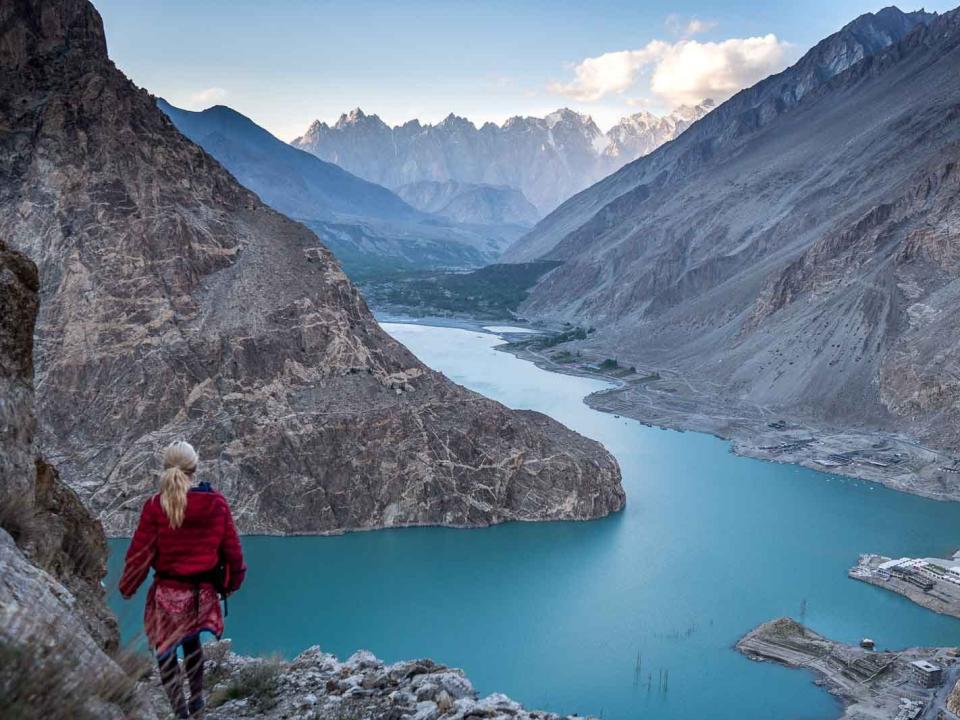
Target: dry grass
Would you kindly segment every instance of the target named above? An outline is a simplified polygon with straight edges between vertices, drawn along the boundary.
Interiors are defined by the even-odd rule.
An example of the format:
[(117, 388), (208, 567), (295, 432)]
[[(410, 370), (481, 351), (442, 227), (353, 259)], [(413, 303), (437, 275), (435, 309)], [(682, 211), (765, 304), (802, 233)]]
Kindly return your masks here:
[(264, 711), (275, 705), (277, 701), (276, 696), (278, 691), (280, 674), (283, 664), (278, 657), (270, 657), (252, 662), (239, 669), (224, 687), (218, 688), (210, 695), (209, 702), (210, 707), (216, 707), (235, 699), (249, 699)]

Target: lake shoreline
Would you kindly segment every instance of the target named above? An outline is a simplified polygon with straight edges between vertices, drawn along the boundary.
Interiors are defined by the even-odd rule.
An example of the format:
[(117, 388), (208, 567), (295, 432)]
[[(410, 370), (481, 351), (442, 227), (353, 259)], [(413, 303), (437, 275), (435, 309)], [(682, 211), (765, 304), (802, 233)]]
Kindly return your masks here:
[[(897, 491), (943, 502), (960, 502), (960, 483), (949, 484), (948, 479), (960, 478), (960, 458), (919, 444), (913, 439), (899, 434), (826, 426), (806, 418), (787, 421), (767, 409), (736, 406), (731, 414), (729, 400), (715, 397), (695, 389), (688, 379), (665, 372), (661, 382), (637, 381), (557, 362), (543, 354), (515, 342), (525, 338), (520, 334), (500, 333), (506, 342), (496, 348), (549, 372), (596, 379), (611, 383), (614, 387), (588, 395), (582, 400), (586, 405), (601, 412), (628, 417), (648, 426), (684, 432), (688, 431), (704, 433), (731, 443), (731, 451), (737, 455), (766, 461), (800, 466), (820, 472), (877, 483)], [(395, 322), (489, 332), (486, 328), (497, 323), (461, 317), (421, 317), (375, 313), (379, 322)], [(549, 334), (557, 329), (529, 326), (532, 331)], [(516, 327), (527, 329), (527, 324), (516, 321)]]
[[(959, 460), (947, 453), (923, 446), (906, 436), (845, 428), (825, 427), (808, 419), (785, 421), (766, 409), (737, 407), (730, 414), (728, 401), (695, 392), (687, 380), (668, 373), (651, 383), (646, 372), (638, 372), (641, 382), (556, 362), (539, 352), (508, 342), (497, 349), (529, 362), (546, 371), (608, 381), (616, 387), (587, 395), (583, 402), (597, 411), (628, 417), (648, 426), (684, 432), (689, 431), (708, 434), (731, 443), (731, 451), (738, 455), (766, 461), (796, 465), (820, 472), (877, 483), (897, 491), (945, 502), (960, 502), (960, 482), (950, 487), (945, 478), (960, 473)], [(461, 326), (469, 327), (468, 322), (460, 320)], [(685, 387), (690, 394), (676, 391)]]

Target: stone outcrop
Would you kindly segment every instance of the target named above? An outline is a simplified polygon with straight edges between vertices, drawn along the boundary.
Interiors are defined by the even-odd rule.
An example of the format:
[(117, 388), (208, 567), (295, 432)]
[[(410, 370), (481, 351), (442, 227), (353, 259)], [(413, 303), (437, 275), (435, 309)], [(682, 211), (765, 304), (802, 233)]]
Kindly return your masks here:
[(101, 582), (106, 574), (106, 541), (102, 526), (83, 506), (76, 494), (61, 481), (55, 468), (37, 456), (34, 432), (35, 426), (32, 354), (34, 325), (38, 306), (38, 281), (36, 266), (23, 255), (11, 250), (0, 240), (0, 415), (0, 524), (29, 560), (62, 584), (72, 596), (78, 615), (98, 645), (107, 650), (115, 650), (118, 643), (118, 625), (107, 608)]
[(35, 456), (33, 445), (35, 426), (33, 410), (33, 359), (32, 340), (33, 326), (38, 304), (38, 280), (36, 266), (21, 254), (10, 250), (0, 241), (0, 447), (0, 491), (4, 514), (3, 525), (18, 533), (15, 526), (23, 523), (16, 501), (32, 492)]
[[(348, 717), (365, 718), (394, 718), (398, 720), (465, 720), (470, 717), (500, 720), (562, 720), (556, 713), (526, 710), (518, 703), (499, 693), (480, 698), (469, 680), (461, 670), (448, 668), (426, 659), (385, 664), (367, 651), (360, 651), (343, 661), (315, 647), (309, 648), (290, 662), (240, 656), (230, 653), (229, 640), (206, 647), (206, 677), (211, 683), (206, 717), (210, 720), (305, 718), (335, 720)], [(162, 711), (166, 700), (155, 685), (152, 696), (158, 709)]]
[(3, 688), (2, 707), (14, 717), (123, 718), (130, 710), (149, 718), (151, 711), (131, 694), (133, 684), (107, 653), (117, 650), (118, 634), (116, 621), (106, 605), (101, 582), (106, 573), (106, 542), (102, 527), (85, 509), (76, 495), (60, 481), (55, 469), (35, 456), (32, 372), (32, 347), (38, 288), (36, 267), (24, 256), (10, 250), (0, 241), (0, 458), (0, 683)]
[(617, 462), (598, 444), (537, 413), (513, 411), (455, 385), (426, 367), (378, 327), (364, 301), (311, 231), (266, 207), (202, 150), (182, 136), (146, 92), (135, 87), (108, 59), (101, 18), (86, 0), (16, 0), (0, 8), (0, 235), (38, 262), (42, 302), (37, 329), (37, 401), (42, 451), (114, 535), (130, 532), (145, 498), (156, 491), (157, 453), (168, 441), (185, 436), (200, 449), (201, 473), (228, 495), (243, 533), (313, 533), (416, 524), (483, 525), (500, 521), (593, 518), (621, 508), (624, 500)]

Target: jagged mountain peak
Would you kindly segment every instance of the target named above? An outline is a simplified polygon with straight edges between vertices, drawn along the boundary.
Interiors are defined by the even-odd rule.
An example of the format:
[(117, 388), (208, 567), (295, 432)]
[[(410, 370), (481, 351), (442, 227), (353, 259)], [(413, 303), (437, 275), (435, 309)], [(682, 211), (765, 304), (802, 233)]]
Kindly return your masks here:
[(566, 107), (562, 107), (546, 115), (544, 119), (548, 127), (552, 127), (562, 122), (568, 123), (583, 124), (592, 123), (592, 119), (587, 115), (581, 114)]
[(884, 38), (888, 44), (895, 37), (901, 37), (918, 24), (927, 24), (939, 15), (935, 12), (928, 12), (923, 9), (906, 13), (895, 6), (887, 6), (875, 12), (870, 12), (862, 14), (841, 28), (840, 33), (860, 33), (868, 37), (877, 33), (884, 33)]
[(390, 130), (389, 126), (376, 114), (367, 114), (359, 106), (348, 112), (341, 114), (337, 121), (332, 128), (336, 130), (341, 130), (349, 128), (355, 128), (372, 129), (377, 131)]
[(471, 130), (475, 131), (476, 127), (473, 122), (464, 117), (455, 114), (451, 112), (436, 126), (448, 129), (458, 129)]

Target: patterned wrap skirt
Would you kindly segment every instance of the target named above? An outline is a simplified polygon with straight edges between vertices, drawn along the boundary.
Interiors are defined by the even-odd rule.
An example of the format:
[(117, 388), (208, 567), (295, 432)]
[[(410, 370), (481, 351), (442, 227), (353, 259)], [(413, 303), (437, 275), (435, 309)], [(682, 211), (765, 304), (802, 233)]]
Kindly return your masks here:
[(185, 639), (195, 636), (204, 631), (210, 632), (219, 639), (223, 635), (224, 623), (218, 595), (211, 583), (191, 583), (163, 579), (154, 581), (148, 592), (144, 615), (145, 630), (149, 642), (159, 658), (163, 658), (178, 647)]

